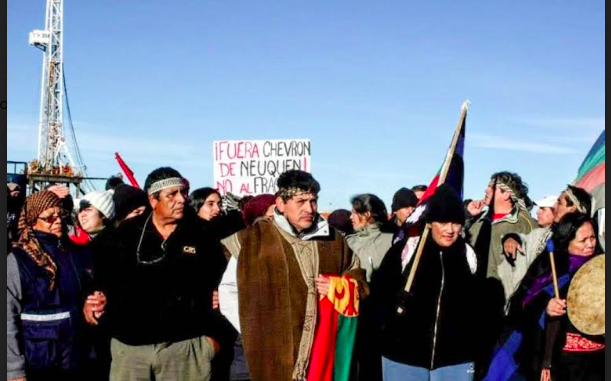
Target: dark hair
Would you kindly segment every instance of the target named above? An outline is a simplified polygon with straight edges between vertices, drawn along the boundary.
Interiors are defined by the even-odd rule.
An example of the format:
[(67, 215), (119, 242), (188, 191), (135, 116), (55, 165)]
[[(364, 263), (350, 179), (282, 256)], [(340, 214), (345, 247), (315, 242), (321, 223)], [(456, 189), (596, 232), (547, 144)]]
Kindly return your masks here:
[(353, 234), (354, 230), (353, 225), (350, 218), (351, 216), (351, 212), (344, 209), (334, 211), (328, 218), (329, 225), (339, 232), (345, 236)]
[[(592, 198), (590, 194), (584, 189), (570, 185), (569, 184), (568, 189), (572, 191), (572, 192), (578, 200), (581, 205), (586, 209), (586, 214), (591, 217), (592, 213)], [(568, 207), (572, 207), (576, 205), (569, 197), (565, 195), (566, 201)]]
[(355, 197), (350, 201), (355, 212), (362, 215), (368, 213), (370, 213), (373, 220), (378, 227), (383, 230), (387, 230), (390, 229), (391, 223), (389, 220), (388, 211), (383, 201), (375, 195), (371, 194), (363, 194)]
[[(69, 219), (72, 215), (73, 214), (75, 205), (73, 197), (69, 195), (62, 199), (62, 204), (61, 208), (64, 213), (65, 217)], [(69, 222), (71, 221), (66, 221)]]
[(265, 216), (270, 207), (274, 206), (276, 202), (276, 196), (269, 194), (266, 194), (255, 197), (246, 196), (250, 198), (246, 203), (242, 209), (242, 213), (246, 226), (250, 226), (254, 225), (257, 220)]
[[(167, 167), (163, 167), (153, 171), (146, 179), (144, 191), (148, 194), (150, 189), (152, 185), (160, 181), (172, 178), (182, 178), (182, 176), (179, 172), (172, 168)], [(159, 192), (154, 194), (155, 199), (159, 197)]]
[(119, 176), (112, 176), (107, 181), (105, 189), (108, 190), (113, 190), (117, 188), (120, 185), (124, 184), (124, 183), (123, 179)]
[(560, 223), (555, 226), (553, 238), (556, 259), (559, 264), (559, 273), (564, 273), (568, 271), (569, 262), (569, 247), (571, 242), (576, 238), (578, 230), (586, 224), (589, 223), (593, 226), (596, 232), (596, 223), (590, 216), (580, 213), (570, 213), (563, 218)]
[(244, 214), (246, 205), (256, 197), (252, 196), (244, 196), (239, 200), (238, 205), (239, 208)]
[(416, 185), (418, 186), (414, 186), (411, 190), (414, 192), (426, 192), (428, 190), (428, 186), (426, 185)]
[(194, 210), (197, 215), (200, 210), (204, 205), (206, 201), (211, 195), (216, 194), (221, 198), (221, 194), (215, 189), (211, 188), (202, 188), (194, 191), (189, 197), (189, 206)]
[(292, 170), (284, 173), (278, 178), (277, 184), (280, 194), (285, 202), (291, 199), (282, 195), (282, 190), (285, 190), (295, 188), (307, 193), (311, 193), (317, 195), (320, 193), (321, 188), (319, 182), (315, 180), (311, 174), (300, 170)]
[(523, 181), (522, 177), (515, 173), (507, 172), (501, 172), (494, 174), (491, 178), (493, 182), (500, 182), (506, 185), (511, 188), (517, 198), (522, 199), (525, 201), (527, 208), (531, 209), (534, 205), (533, 201), (529, 197), (529, 188), (527, 184)]

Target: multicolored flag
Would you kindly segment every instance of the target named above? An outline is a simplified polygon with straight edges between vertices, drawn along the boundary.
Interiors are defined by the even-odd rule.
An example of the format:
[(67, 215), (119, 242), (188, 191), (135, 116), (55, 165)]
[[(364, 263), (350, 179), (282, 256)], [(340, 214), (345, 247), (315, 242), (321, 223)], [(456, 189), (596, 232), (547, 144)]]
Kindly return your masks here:
[(415, 212), (410, 217), (407, 222), (409, 224), (414, 224), (418, 222), (425, 211), (429, 200), (435, 193), (440, 185), (444, 183), (452, 187), (462, 198), (464, 193), (463, 191), (464, 183), (464, 155), (466, 136), (466, 125), (469, 103), (467, 100), (462, 108), (462, 114), (447, 156), (438, 172), (420, 201)]
[(587, 156), (584, 162), (580, 167), (579, 172), (575, 181), (575, 185), (586, 190), (592, 194), (594, 216), (598, 218), (599, 232), (599, 242), (605, 250), (606, 246), (606, 139), (606, 131), (603, 132)]
[(349, 380), (359, 312), (359, 290), (358, 283), (353, 279), (346, 277), (330, 277), (331, 285), (329, 293), (321, 298), (319, 302), (319, 317), (307, 381), (345, 381)]
[(606, 183), (606, 135), (606, 131), (603, 132), (591, 150), (580, 168), (577, 178), (575, 181), (576, 186), (592, 192), (599, 186)]

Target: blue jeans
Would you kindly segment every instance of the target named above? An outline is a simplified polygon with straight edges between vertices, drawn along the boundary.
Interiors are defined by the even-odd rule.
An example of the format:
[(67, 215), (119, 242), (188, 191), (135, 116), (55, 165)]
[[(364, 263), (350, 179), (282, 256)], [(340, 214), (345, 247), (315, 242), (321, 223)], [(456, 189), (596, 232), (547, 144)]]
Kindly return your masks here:
[(398, 363), (392, 361), (384, 357), (383, 362), (383, 369), (384, 381), (473, 381), (474, 377), (474, 363), (463, 364), (441, 368), (431, 371), (426, 369)]

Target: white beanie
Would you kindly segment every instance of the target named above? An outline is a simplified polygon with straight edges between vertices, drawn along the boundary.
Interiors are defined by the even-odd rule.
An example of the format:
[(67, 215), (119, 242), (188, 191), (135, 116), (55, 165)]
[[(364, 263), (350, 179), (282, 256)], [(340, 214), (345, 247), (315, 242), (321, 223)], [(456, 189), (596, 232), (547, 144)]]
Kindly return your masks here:
[(95, 208), (108, 219), (112, 220), (115, 216), (115, 206), (112, 193), (108, 191), (95, 191), (87, 194), (84, 198), (76, 200), (75, 206), (77, 211), (80, 211), (81, 203), (83, 201), (85, 201)]

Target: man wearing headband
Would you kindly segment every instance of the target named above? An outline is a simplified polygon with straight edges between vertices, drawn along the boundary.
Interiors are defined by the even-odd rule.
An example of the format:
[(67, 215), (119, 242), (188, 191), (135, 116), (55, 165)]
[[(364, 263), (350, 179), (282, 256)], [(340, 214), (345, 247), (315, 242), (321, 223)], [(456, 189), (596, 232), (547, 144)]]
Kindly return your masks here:
[(106, 245), (99, 245), (96, 254), (99, 260), (96, 276), (100, 289), (107, 297), (108, 303), (103, 315), (98, 311), (85, 311), (90, 324), (107, 323), (112, 337), (112, 361), (110, 381), (148, 380), (153, 381), (210, 380), (212, 360), (218, 351), (221, 318), (213, 311), (212, 297), (227, 264), (220, 243), (213, 238), (197, 218), (185, 212), (187, 197), (184, 178), (172, 168), (161, 168), (150, 174), (146, 181), (145, 189), (152, 211), (122, 223)]
[[(516, 291), (534, 260), (546, 250), (547, 243), (553, 236), (554, 227), (559, 224), (566, 215), (576, 213), (591, 215), (592, 203), (591, 197), (589, 193), (583, 189), (568, 185), (567, 189), (557, 199), (554, 205), (551, 205), (554, 215), (553, 225), (534, 230), (529, 234), (510, 234), (504, 237), (503, 242), (503, 249), (505, 254), (510, 260), (510, 262), (504, 262), (500, 265), (499, 272), (506, 274), (513, 279), (513, 285), (512, 294)], [(541, 208), (551, 207), (545, 199), (543, 202), (537, 202), (537, 205)]]
[(350, 275), (364, 285), (365, 275), (359, 265), (358, 258), (352, 254), (342, 236), (332, 228), (318, 213), (318, 196), (321, 186), (310, 174), (300, 171), (291, 171), (282, 175), (278, 181), (279, 192), (276, 199), (276, 211), (272, 221), (261, 220), (245, 232), (239, 257), (238, 274), (239, 308), (244, 347), (250, 370), (252, 381), (282, 381), (305, 380), (311, 356), (317, 320), (319, 295), (325, 295), (329, 292), (330, 280), (320, 275)]
[(467, 236), (484, 264), (487, 263), (486, 277), (502, 281), (506, 302), (512, 294), (513, 284), (511, 274), (499, 273), (499, 266), (508, 260), (503, 253), (502, 238), (510, 234), (528, 234), (535, 228), (536, 223), (529, 213), (533, 203), (528, 196), (529, 189), (520, 176), (516, 174), (507, 172), (503, 172), (493, 175), (486, 191), (486, 196), (483, 201), (473, 202), (468, 207), (469, 212), (472, 216), (472, 224), (468, 230)]
[(569, 185), (559, 198), (557, 203), (554, 207), (556, 215), (555, 224), (560, 223), (564, 216), (571, 213), (579, 213), (591, 216), (592, 214), (592, 196), (584, 189)]

